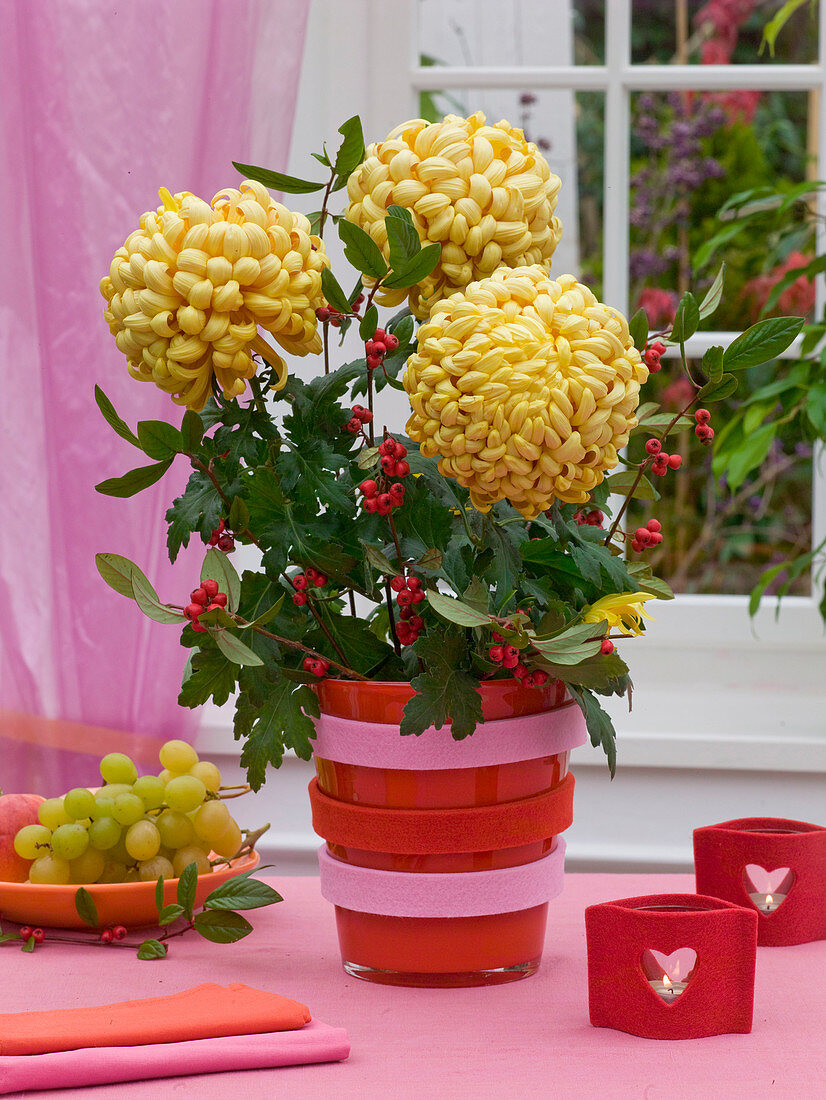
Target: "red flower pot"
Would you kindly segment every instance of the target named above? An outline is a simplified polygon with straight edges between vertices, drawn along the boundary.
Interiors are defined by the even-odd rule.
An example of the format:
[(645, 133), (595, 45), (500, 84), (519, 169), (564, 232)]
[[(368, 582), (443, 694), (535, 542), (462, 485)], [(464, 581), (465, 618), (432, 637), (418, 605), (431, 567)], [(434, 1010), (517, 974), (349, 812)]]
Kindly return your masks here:
[(569, 749), (585, 739), (584, 721), (560, 683), (529, 690), (512, 680), (481, 685), (484, 723), (471, 738), (454, 742), (448, 728), (427, 731), (420, 737), (400, 737), (399, 722), (412, 690), (407, 683), (354, 683), (326, 679), (318, 687), (322, 714), (317, 727), (316, 760), (317, 779), (311, 786), (315, 829), (327, 842), (321, 853), (322, 891), (334, 903), (344, 968), (353, 975), (387, 984), (450, 986), (500, 983), (534, 974), (542, 956), (548, 900), (560, 889), (564, 845), (557, 834), (569, 824), (572, 781), (567, 772)]

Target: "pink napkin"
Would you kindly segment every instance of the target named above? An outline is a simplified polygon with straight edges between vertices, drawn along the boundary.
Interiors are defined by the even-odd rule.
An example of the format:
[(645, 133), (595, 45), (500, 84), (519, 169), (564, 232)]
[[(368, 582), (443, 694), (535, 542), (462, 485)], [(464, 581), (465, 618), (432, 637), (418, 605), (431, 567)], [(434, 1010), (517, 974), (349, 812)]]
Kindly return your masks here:
[(0, 1095), (22, 1090), (73, 1087), (228, 1071), (276, 1067), (347, 1059), (350, 1049), (347, 1032), (314, 1019), (298, 1030), (210, 1038), (179, 1042), (121, 1047), (93, 1047), (43, 1054), (0, 1057)]

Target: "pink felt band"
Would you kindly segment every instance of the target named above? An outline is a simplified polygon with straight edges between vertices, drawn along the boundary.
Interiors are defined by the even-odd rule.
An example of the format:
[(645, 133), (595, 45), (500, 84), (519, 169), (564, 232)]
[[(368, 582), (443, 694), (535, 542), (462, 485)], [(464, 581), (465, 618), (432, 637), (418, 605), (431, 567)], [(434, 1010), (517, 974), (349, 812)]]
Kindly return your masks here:
[(477, 807), (441, 809), (401, 809), (367, 806), (334, 799), (321, 791), (316, 778), (311, 779), (309, 790), (314, 831), (330, 843), (395, 854), (429, 854), (489, 851), (528, 844), (556, 835), (572, 824), (574, 777), (569, 773), (559, 786), (547, 792), (521, 799)]
[(316, 721), (315, 755), (323, 759), (371, 767), (407, 770), (433, 770), (478, 767), (540, 758), (569, 750), (586, 742), (587, 734), (584, 718), (579, 707), (573, 701), (553, 710), (515, 718), (480, 723), (472, 736), (457, 741), (452, 738), (449, 726), (428, 729), (420, 736), (401, 736), (398, 725), (363, 722), (324, 714)]
[(452, 873), (409, 873), (365, 868), (344, 863), (332, 858), (324, 845), (319, 850), (322, 895), (334, 905), (354, 911), (400, 917), (466, 917), (519, 911), (546, 903), (562, 892), (565, 844), (561, 838), (552, 852), (537, 861), (522, 865), (487, 871)]

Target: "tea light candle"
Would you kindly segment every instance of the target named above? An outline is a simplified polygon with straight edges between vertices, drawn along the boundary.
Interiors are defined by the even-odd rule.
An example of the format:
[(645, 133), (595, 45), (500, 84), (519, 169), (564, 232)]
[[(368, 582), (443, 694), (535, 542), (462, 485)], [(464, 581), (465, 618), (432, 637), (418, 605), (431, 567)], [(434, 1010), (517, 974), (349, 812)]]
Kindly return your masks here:
[(656, 979), (650, 980), (649, 984), (654, 991), (666, 1002), (673, 1002), (682, 994), (688, 983), (684, 981), (671, 981), (668, 976), (664, 974), (662, 980)]
[(752, 901), (762, 912), (769, 913), (774, 912), (785, 899), (787, 895), (783, 893), (767, 894), (752, 892), (749, 895)]

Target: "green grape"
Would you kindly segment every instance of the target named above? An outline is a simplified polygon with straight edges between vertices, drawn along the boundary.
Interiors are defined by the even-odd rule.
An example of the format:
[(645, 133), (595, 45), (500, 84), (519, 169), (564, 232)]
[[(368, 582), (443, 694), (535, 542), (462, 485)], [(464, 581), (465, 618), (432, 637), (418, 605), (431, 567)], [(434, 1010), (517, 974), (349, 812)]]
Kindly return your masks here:
[(62, 885), (68, 884), (70, 879), (70, 866), (68, 861), (50, 855), (46, 855), (39, 858), (32, 864), (29, 875), (30, 882), (35, 884)]
[(219, 791), (222, 780), (220, 771), (215, 764), (207, 761), (200, 761), (188, 770), (188, 774), (194, 776), (203, 782), (208, 791), (215, 793)]
[(104, 851), (111, 850), (118, 842), (122, 833), (121, 825), (112, 817), (101, 817), (93, 822), (89, 828), (89, 842), (91, 847), (97, 850)]
[(137, 778), (137, 768), (131, 759), (124, 753), (108, 753), (100, 762), (100, 773), (105, 783), (122, 783), (133, 784)]
[(106, 851), (108, 861), (117, 863), (130, 864), (132, 860), (127, 851), (125, 845), (125, 836), (122, 834), (115, 845)]
[(162, 877), (166, 880), (174, 878), (174, 871), (172, 862), (166, 857), (159, 854), (151, 859), (140, 863), (138, 870), (142, 881), (157, 881), (158, 878)]
[(186, 815), (166, 809), (157, 819), (155, 823), (159, 832), (163, 846), (172, 849), (182, 848), (192, 843), (195, 837), (194, 828), (191, 820)]
[(41, 803), (38, 808), (38, 818), (41, 824), (53, 831), (63, 825), (70, 824), (72, 820), (66, 812), (64, 807), (63, 798), (50, 798)]
[(172, 772), (167, 769), (163, 769), (159, 774), (158, 778), (166, 785), (171, 779), (178, 778), (180, 773)]
[(67, 814), (75, 821), (91, 817), (95, 807), (95, 795), (86, 788), (73, 788), (64, 797), (64, 808)]
[(84, 854), (70, 862), (70, 882), (74, 884), (83, 885), (95, 883), (103, 871), (106, 861), (105, 857), (101, 851), (89, 847)]
[(136, 882), (141, 881), (137, 866), (132, 866), (127, 868), (123, 881), (126, 882)]
[(182, 774), (187, 772), (200, 760), (194, 748), (186, 742), (181, 740), (170, 740), (164, 744), (160, 750), (159, 757), (162, 767), (174, 773)]
[(121, 794), (130, 793), (134, 792), (131, 784), (123, 783), (116, 783), (114, 784), (108, 784), (98, 791), (98, 797), (106, 797), (113, 800)]
[(230, 823), (224, 834), (216, 840), (212, 841), (212, 848), (215, 853), (225, 858), (229, 858), (234, 857), (243, 844), (243, 838), (240, 828), (234, 820), (230, 817)]
[(113, 816), (117, 822), (126, 826), (131, 825), (138, 821), (144, 816), (145, 810), (143, 802), (137, 795), (130, 793), (125, 793), (117, 796), (114, 801)]
[(196, 835), (202, 839), (211, 843), (215, 840), (218, 840), (229, 827), (231, 816), (225, 804), (219, 800), (211, 800), (204, 803), (195, 813), (193, 823)]
[(92, 821), (107, 817), (111, 817), (114, 807), (114, 798), (103, 794), (98, 794), (95, 799), (95, 805), (90, 814)]
[(32, 824), (23, 827), (16, 833), (13, 844), (15, 852), (22, 858), (26, 860), (34, 860), (47, 853), (42, 845), (48, 847), (51, 840), (51, 831), (43, 825)]
[(179, 877), (185, 868), (192, 863), (196, 863), (197, 869), (199, 875), (209, 873), (213, 870), (206, 854), (198, 847), (191, 846), (181, 848), (175, 855), (173, 862), (174, 877)]
[(104, 867), (103, 871), (98, 879), (98, 883), (106, 883), (108, 884), (125, 882), (127, 871), (126, 863), (107, 860)]
[(206, 788), (202, 781), (193, 776), (181, 775), (170, 780), (165, 789), (165, 800), (170, 809), (184, 813), (188, 813), (194, 810), (202, 804), (206, 795)]
[(158, 853), (161, 845), (161, 839), (157, 827), (150, 821), (142, 820), (130, 826), (126, 833), (125, 842), (127, 851), (133, 859), (140, 861), (151, 859)]
[(60, 826), (52, 833), (51, 847), (53, 855), (59, 859), (68, 861), (76, 859), (83, 855), (89, 845), (89, 834), (83, 826), (77, 823), (73, 823)]
[(165, 785), (159, 777), (152, 775), (146, 775), (138, 778), (133, 785), (133, 793), (142, 799), (146, 811), (160, 807), (164, 801), (164, 789)]

